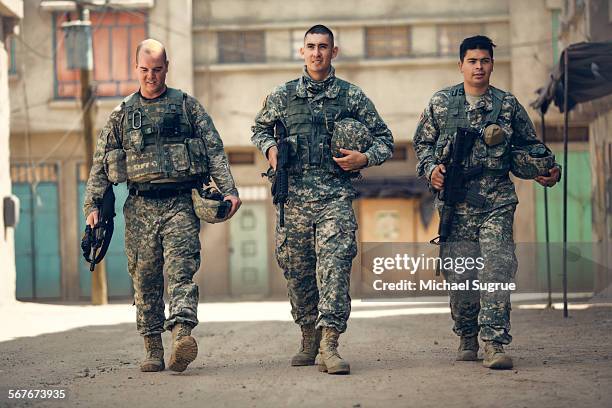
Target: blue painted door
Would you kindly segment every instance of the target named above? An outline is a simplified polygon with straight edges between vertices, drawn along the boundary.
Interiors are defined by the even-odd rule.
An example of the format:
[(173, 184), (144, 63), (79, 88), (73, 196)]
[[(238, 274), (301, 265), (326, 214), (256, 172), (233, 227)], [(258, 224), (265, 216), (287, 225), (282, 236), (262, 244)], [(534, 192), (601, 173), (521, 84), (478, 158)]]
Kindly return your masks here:
[[(105, 258), (106, 263), (107, 287), (109, 297), (131, 297), (133, 292), (131, 279), (129, 276), (127, 268), (127, 260), (124, 247), (125, 239), (125, 225), (123, 213), (123, 206), (128, 194), (127, 187), (125, 183), (113, 187), (116, 198), (115, 207), (114, 232), (111, 243)], [(82, 253), (79, 247), (79, 259), (80, 291), (81, 297), (85, 297), (89, 298), (91, 295), (91, 273), (89, 270), (89, 266), (81, 255)], [(85, 226), (85, 221), (82, 211), (85, 189), (85, 181), (79, 181), (78, 188), (79, 205), (78, 209), (79, 225), (79, 237), (82, 236)]]
[(17, 182), (12, 185), (13, 192), (20, 200), (20, 221), (15, 231), (16, 285), (16, 295), (18, 299), (57, 299), (61, 297), (61, 263), (59, 245), (59, 213), (57, 183), (53, 181), (40, 181), (34, 189), (30, 183)]

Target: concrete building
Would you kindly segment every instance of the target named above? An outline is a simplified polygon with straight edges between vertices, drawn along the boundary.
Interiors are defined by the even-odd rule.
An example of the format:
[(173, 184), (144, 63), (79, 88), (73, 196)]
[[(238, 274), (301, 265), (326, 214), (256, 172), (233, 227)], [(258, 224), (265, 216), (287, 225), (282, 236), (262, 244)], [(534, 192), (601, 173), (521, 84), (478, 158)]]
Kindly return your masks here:
[(0, 240), (0, 259), (2, 259), (2, 271), (0, 275), (0, 305), (11, 303), (15, 300), (15, 276), (16, 278), (14, 251), (14, 228), (6, 224), (9, 219), (10, 206), (6, 200), (10, 199), (11, 191), (11, 182), (9, 168), (10, 155), (9, 144), (9, 130), (11, 106), (9, 102), (9, 76), (13, 62), (10, 57), (10, 45), (12, 37), (19, 22), (23, 15), (23, 1), (13, 0), (4, 1), (0, 2), (0, 99), (3, 103), (0, 103), (0, 194), (2, 214), (0, 218), (0, 229), (2, 233)]
[[(437, 222), (431, 212), (431, 198), (414, 179), (416, 163), (411, 141), (419, 116), (434, 91), (461, 81), (457, 66), (459, 42), (468, 35), (486, 34), (496, 41), (494, 85), (512, 91), (526, 107), (536, 86), (544, 82), (555, 61), (556, 31), (561, 5), (554, 1), (537, 0), (456, 2), (449, 0), (431, 2), (390, 0), (368, 1), (312, 0), (306, 9), (296, 1), (272, 0), (161, 0), (156, 1), (112, 0), (106, 7), (92, 8), (98, 98), (96, 124), (98, 130), (123, 96), (137, 87), (130, 70), (134, 45), (147, 35), (167, 44), (170, 66), (168, 84), (193, 94), (205, 105), (224, 141), (245, 206), (230, 223), (202, 226), (203, 267), (196, 276), (202, 298), (285, 296), (285, 282), (274, 258), (274, 213), (270, 202), (268, 182), (259, 175), (267, 168), (264, 158), (250, 145), (250, 126), (266, 95), (278, 85), (299, 76), (303, 67), (297, 52), (307, 28), (321, 22), (334, 30), (340, 53), (335, 63), (337, 75), (362, 87), (393, 131), (396, 142), (395, 158), (381, 167), (365, 170), (364, 178), (372, 182), (371, 194), (355, 202), (360, 223), (359, 236), (361, 242), (424, 242), (435, 236)], [(21, 38), (15, 50), (20, 69), (11, 82), (12, 115), (11, 142), (14, 185), (26, 202), (32, 203), (27, 223), (47, 226), (38, 236), (20, 238), (17, 259), (25, 261), (22, 298), (47, 297), (74, 300), (88, 297), (89, 275), (80, 257), (78, 243), (83, 222), (79, 204), (87, 171), (82, 169), (83, 147), (76, 94), (76, 75), (66, 69), (60, 29), (71, 3), (63, 1), (29, 1), (26, 5)], [(535, 183), (520, 182), (518, 190), (521, 201), (517, 215), (517, 240), (528, 243), (538, 240)], [(108, 267), (110, 296), (129, 296), (130, 290), (121, 247), (121, 230), (116, 232)], [(359, 294), (361, 273), (355, 266), (352, 289)], [(36, 194), (29, 194), (31, 183), (37, 184)], [(46, 275), (50, 283), (36, 283)]]
[[(612, 94), (608, 96), (578, 105), (570, 114), (570, 121), (588, 127), (589, 135), (590, 170), (592, 174), (592, 180), (589, 186), (589, 191), (592, 196), (592, 241), (597, 252), (593, 254), (600, 264), (594, 277), (594, 291), (608, 297), (612, 297), (612, 231)], [(560, 40), (564, 47), (579, 42), (612, 42), (612, 2), (603, 0), (573, 0), (565, 3), (562, 12), (562, 21), (560, 33)], [(577, 178), (576, 169), (571, 169), (570, 178)]]

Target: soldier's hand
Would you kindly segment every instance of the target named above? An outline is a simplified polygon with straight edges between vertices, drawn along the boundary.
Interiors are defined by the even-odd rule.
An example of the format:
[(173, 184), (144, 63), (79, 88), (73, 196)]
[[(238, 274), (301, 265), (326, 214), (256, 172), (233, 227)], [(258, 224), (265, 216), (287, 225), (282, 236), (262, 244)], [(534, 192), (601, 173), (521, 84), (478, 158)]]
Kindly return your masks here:
[(555, 185), (560, 179), (560, 169), (557, 167), (553, 167), (550, 171), (550, 172), (549, 176), (539, 176), (535, 178), (535, 182), (536, 181), (540, 184), (545, 187), (551, 187)]
[(363, 168), (367, 166), (368, 162), (367, 156), (359, 151), (343, 149), (340, 149), (340, 153), (346, 155), (340, 158), (333, 157), (333, 159), (343, 170), (348, 171), (355, 171)]
[(93, 228), (98, 222), (99, 220), (99, 214), (98, 210), (94, 210), (87, 216), (86, 220), (86, 224)]
[(273, 146), (268, 149), (267, 154), (267, 158), (270, 165), (274, 170), (276, 170), (278, 154), (278, 150), (277, 146)]
[(233, 196), (234, 195), (229, 195), (225, 197), (224, 196), (224, 201), (230, 201), (232, 205), (230, 212), (228, 215), (227, 219), (231, 218), (237, 211), (240, 207), (242, 203), (239, 197)]
[(445, 166), (443, 164), (439, 164), (439, 165), (435, 167), (431, 175), (431, 177), (430, 181), (432, 186), (437, 190), (441, 190), (443, 189), (446, 170)]

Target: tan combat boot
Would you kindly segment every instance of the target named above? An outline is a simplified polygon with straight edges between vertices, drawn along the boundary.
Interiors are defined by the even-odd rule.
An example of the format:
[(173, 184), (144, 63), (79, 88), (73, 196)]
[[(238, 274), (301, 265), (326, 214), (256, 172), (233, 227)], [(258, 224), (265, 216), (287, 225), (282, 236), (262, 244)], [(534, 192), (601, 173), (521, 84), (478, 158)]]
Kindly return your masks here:
[(301, 325), (302, 337), (301, 346), (298, 352), (292, 357), (291, 366), (301, 366), (314, 365), (316, 356), (318, 354), (321, 337), (321, 329), (316, 329), (315, 324)]
[(342, 359), (337, 350), (338, 344), (338, 339), (340, 334), (336, 329), (329, 327), (324, 327), (322, 331), (322, 338), (320, 344), (320, 349), (318, 359), (318, 367), (319, 371), (328, 373), (329, 374), (350, 374), (350, 366), (348, 362)]
[(196, 341), (191, 335), (191, 327), (181, 323), (177, 323), (172, 329), (173, 351), (169, 361), (169, 369), (178, 372), (183, 372), (190, 363), (194, 361), (197, 355), (198, 349)]
[(513, 366), (513, 362), (510, 356), (506, 355), (502, 344), (498, 342), (492, 341), (486, 341), (484, 347), (484, 352), (485, 356), (483, 362), (483, 366), (493, 369), (511, 369)]
[(144, 336), (144, 342), (146, 355), (144, 360), (140, 363), (140, 370), (143, 372), (156, 372), (163, 371), (165, 367), (164, 360), (164, 352), (161, 334), (156, 334), (148, 336)]
[(476, 361), (478, 353), (479, 347), (477, 334), (473, 336), (468, 337), (460, 336), (460, 343), (457, 354), (456, 361)]

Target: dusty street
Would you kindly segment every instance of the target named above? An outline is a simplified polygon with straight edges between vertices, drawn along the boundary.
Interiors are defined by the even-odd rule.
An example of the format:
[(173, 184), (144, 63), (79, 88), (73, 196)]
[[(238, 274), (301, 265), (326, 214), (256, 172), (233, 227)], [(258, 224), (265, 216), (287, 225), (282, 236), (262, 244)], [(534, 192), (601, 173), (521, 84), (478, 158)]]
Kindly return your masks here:
[[(200, 346), (200, 355), (185, 373), (141, 373), (137, 366), (142, 354), (142, 344), (133, 323), (74, 328), (66, 331), (0, 342), (0, 406), (160, 407), (275, 406), (344, 407), (415, 406), (422, 407), (504, 406), (521, 407), (609, 407), (612, 402), (612, 307), (593, 307), (586, 310), (571, 310), (571, 318), (563, 320), (561, 312), (515, 308), (512, 317), (514, 341), (508, 349), (515, 361), (515, 369), (510, 371), (492, 371), (482, 367), (480, 363), (454, 361), (457, 338), (450, 332), (451, 318), (441, 307), (432, 307), (432, 312), (423, 314), (393, 313), (407, 308), (401, 305), (361, 303), (355, 306), (347, 334), (341, 337), (341, 353), (352, 365), (351, 376), (332, 376), (318, 372), (315, 367), (291, 368), (288, 363), (298, 344), (298, 328), (289, 321), (251, 321), (203, 322), (194, 332)], [(7, 401), (7, 388), (37, 389), (59, 388), (67, 390), (67, 400), (60, 402)], [(288, 305), (279, 302), (275, 307), (288, 315)], [(169, 357), (170, 336), (166, 333), (163, 340)], [(371, 318), (382, 310), (391, 312), (389, 316)], [(200, 304), (200, 314), (207, 314), (207, 304)], [(11, 331), (10, 324), (2, 330)], [(240, 304), (228, 304), (238, 309)]]

